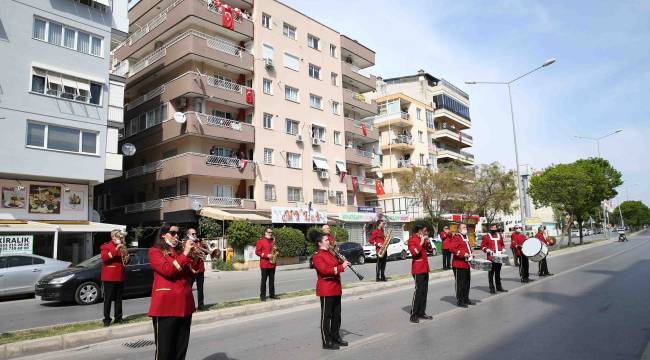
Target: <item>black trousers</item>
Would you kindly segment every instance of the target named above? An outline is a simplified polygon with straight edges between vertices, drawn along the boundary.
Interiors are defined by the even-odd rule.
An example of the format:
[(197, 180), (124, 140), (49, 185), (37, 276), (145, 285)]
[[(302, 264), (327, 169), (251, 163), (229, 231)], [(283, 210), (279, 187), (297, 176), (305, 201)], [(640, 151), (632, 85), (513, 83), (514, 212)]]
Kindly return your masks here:
[(268, 278), (268, 282), (269, 294), (271, 296), (275, 296), (274, 278), (275, 272), (275, 268), (261, 268), (261, 274), (260, 297), (262, 298), (266, 298), (266, 284)]
[(196, 282), (197, 290), (197, 300), (199, 308), (204, 306), (204, 283), (205, 279), (204, 272), (200, 272), (197, 277), (192, 279), (192, 286), (194, 282)]
[(456, 294), (457, 301), (464, 303), (469, 301), (469, 294), (471, 279), (470, 269), (458, 268), (453, 268), (455, 278), (455, 282)]
[(156, 347), (155, 360), (181, 360), (185, 359), (189, 341), (191, 324), (192, 320), (192, 314), (185, 317), (152, 317), (154, 330), (154, 335)]
[(451, 268), (451, 251), (448, 249), (443, 249), (442, 251), (443, 269), (447, 269)]
[(501, 273), (502, 264), (500, 263), (496, 263), (492, 262), (492, 268), (488, 273), (489, 282), (489, 286), (490, 290), (494, 290), (495, 288), (494, 283), (496, 280), (496, 290), (502, 290), (501, 278), (500, 271)]
[(520, 261), (518, 260), (520, 260), (518, 256), (516, 256), (516, 249), (512, 248), (511, 249), (513, 255), (514, 261), (514, 266), (517, 266), (518, 268)]
[(321, 337), (324, 345), (327, 341), (332, 341), (342, 339), (339, 333), (341, 322), (341, 295), (337, 296), (320, 296), (321, 312)]
[(376, 279), (385, 279), (385, 271), (387, 259), (387, 253), (383, 258), (377, 257), (376, 272)]
[(527, 257), (522, 253), (520, 256), (520, 264), (519, 268), (520, 272), (520, 277), (523, 281), (529, 279), (529, 261)]
[(124, 282), (112, 282), (106, 281), (103, 282), (104, 294), (104, 323), (109, 324), (111, 321), (110, 313), (111, 311), (112, 302), (115, 302), (114, 316), (115, 320), (121, 320), (123, 316), (122, 305), (124, 286)]
[(538, 271), (540, 275), (547, 275), (549, 274), (547, 262), (546, 258), (543, 258), (538, 264)]
[(412, 302), (411, 317), (417, 317), (425, 315), (426, 311), (428, 288), (429, 272), (425, 273), (412, 275), (415, 281), (415, 288), (413, 296)]

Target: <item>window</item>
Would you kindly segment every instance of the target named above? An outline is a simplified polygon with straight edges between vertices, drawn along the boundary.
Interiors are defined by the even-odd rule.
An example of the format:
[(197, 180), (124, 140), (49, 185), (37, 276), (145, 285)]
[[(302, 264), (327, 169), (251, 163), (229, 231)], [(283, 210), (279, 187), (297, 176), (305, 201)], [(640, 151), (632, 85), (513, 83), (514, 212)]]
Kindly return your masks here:
[(272, 81), (268, 79), (264, 78), (263, 81), (263, 93), (271, 95), (272, 93)]
[(267, 44), (263, 44), (263, 58), (266, 59), (273, 59), (274, 57), (274, 50), (273, 46)]
[(98, 10), (104, 12), (106, 12), (107, 8), (105, 4), (104, 5), (105, 1), (97, 0), (75, 0), (82, 4)]
[(58, 73), (48, 71), (37, 68), (32, 68), (32, 74), (31, 91), (33, 92), (66, 99), (71, 100), (99, 105), (100, 101), (102, 85), (97, 83), (90, 82), (86, 80)]
[(333, 101), (331, 103), (331, 110), (333, 114), (338, 115), (339, 115), (339, 102)]
[(286, 133), (289, 134), (293, 135), (297, 135), (299, 131), (299, 122), (294, 120), (288, 119), (286, 119)]
[(300, 154), (292, 153), (287, 153), (287, 167), (289, 168), (300, 169), (301, 167)]
[[(155, 126), (161, 123), (165, 119), (167, 118), (167, 104), (162, 104), (161, 106), (153, 110), (146, 112), (135, 117), (128, 121), (125, 125), (125, 131), (127, 136), (131, 136), (152, 126)], [(141, 116), (143, 120), (141, 125), (140, 120)]]
[(290, 186), (287, 188), (288, 192), (288, 201), (291, 202), (298, 202), (302, 201), (302, 188), (298, 187), (290, 187)]
[(418, 131), (418, 138), (420, 143), (424, 143), (423, 134), (423, 132), (422, 131)]
[(264, 113), (263, 114), (263, 127), (266, 129), (272, 129), (272, 124), (273, 116), (272, 114)]
[(337, 56), (337, 47), (335, 45), (331, 44), (330, 45), (330, 56), (336, 58)]
[(103, 43), (103, 38), (98, 36), (81, 31), (52, 21), (39, 18), (34, 18), (32, 38), (47, 42), (54, 45), (61, 46), (87, 54), (102, 57)]
[(312, 94), (310, 94), (310, 107), (317, 109), (322, 109), (322, 97)]
[(220, 111), (220, 110), (213, 109), (211, 112), (212, 115), (223, 119), (234, 119), (233, 114), (229, 112)]
[(286, 23), (284, 23), (283, 26), (283, 35), (289, 38), (296, 40), (297, 38), (296, 29), (297, 31), (296, 27)]
[(7, 263), (6, 268), (25, 266), (31, 266), (33, 261), (32, 257), (26, 256), (11, 256), (7, 258)]
[(64, 151), (89, 154), (97, 154), (98, 141), (96, 132), (82, 130), (78, 129), (38, 123), (27, 122), (27, 134), (26, 145), (29, 146), (47, 149)]
[(285, 85), (285, 99), (290, 101), (299, 102), (299, 90), (296, 88), (290, 87), (292, 86)]
[(332, 72), (331, 75), (331, 83), (333, 86), (337, 86), (337, 79), (338, 75), (336, 73)]
[(275, 185), (269, 184), (265, 184), (264, 187), (264, 192), (265, 200), (268, 201), (276, 201), (277, 199), (276, 194), (276, 190)]
[(300, 61), (298, 57), (295, 56), (285, 52), (284, 55), (283, 62), (284, 66), (290, 69), (297, 71), (299, 71), (299, 65)]
[(214, 196), (218, 197), (229, 198), (233, 198), (234, 196), (233, 187), (230, 185), (220, 185), (218, 184), (214, 186)]
[(315, 65), (311, 64), (309, 64), (309, 76), (312, 78), (316, 79), (320, 79), (320, 72), (321, 68)]
[(317, 138), (321, 140), (322, 142), (325, 130), (326, 129), (322, 127), (317, 125), (312, 125), (312, 138)]
[(233, 157), (233, 152), (235, 152), (231, 149), (218, 147), (214, 147), (214, 148), (210, 150), (210, 155), (225, 157)]
[(313, 192), (313, 202), (317, 204), (325, 204), (327, 203), (326, 192), (325, 190), (320, 190), (314, 189)]
[(433, 96), (433, 100), (436, 109), (446, 109), (451, 111), (463, 117), (468, 120), (470, 120), (469, 108), (460, 102), (449, 96), (445, 94)]
[(273, 149), (268, 148), (264, 148), (264, 164), (271, 165), (273, 164)]
[(424, 158), (425, 160), (425, 155), (423, 154), (419, 154), (419, 159), (420, 165), (424, 166), (425, 164)]
[(262, 25), (264, 28), (271, 29), (272, 27), (272, 19), (270, 15), (263, 13), (262, 16)]
[(310, 34), (308, 34), (308, 46), (313, 49), (319, 50), (320, 48), (320, 39), (317, 37)]
[(336, 194), (336, 204), (339, 205), (344, 205), (343, 194), (343, 192), (339, 191), (337, 191)]
[(420, 108), (416, 108), (416, 117), (419, 121), (420, 120), (422, 119), (421, 114), (421, 110)]
[(334, 131), (334, 144), (339, 145), (341, 145), (341, 133), (338, 131)]

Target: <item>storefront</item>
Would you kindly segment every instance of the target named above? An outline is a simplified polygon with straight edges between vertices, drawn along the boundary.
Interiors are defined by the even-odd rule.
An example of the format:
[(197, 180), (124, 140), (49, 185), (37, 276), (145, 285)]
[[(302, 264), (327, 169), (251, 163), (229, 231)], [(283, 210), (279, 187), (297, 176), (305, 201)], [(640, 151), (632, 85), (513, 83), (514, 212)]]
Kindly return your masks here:
[[(370, 233), (375, 228), (379, 213), (374, 212), (346, 212), (337, 214), (334, 218), (348, 233), (349, 237), (349, 241), (358, 243), (363, 245), (367, 245)], [(404, 224), (414, 220), (411, 216), (407, 215), (393, 214), (384, 214), (381, 216), (387, 220), (387, 226), (385, 232), (392, 228), (392, 236), (400, 238), (404, 240), (408, 235), (404, 228)]]

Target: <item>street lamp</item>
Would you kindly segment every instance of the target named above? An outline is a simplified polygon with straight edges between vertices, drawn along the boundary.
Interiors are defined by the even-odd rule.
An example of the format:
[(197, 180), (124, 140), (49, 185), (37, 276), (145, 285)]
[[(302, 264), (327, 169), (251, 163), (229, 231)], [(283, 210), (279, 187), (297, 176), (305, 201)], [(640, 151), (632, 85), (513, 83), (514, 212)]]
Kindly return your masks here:
[(556, 62), (555, 57), (547, 60), (541, 65), (509, 81), (502, 82), (474, 81), (465, 81), (466, 84), (471, 85), (506, 85), (508, 89), (508, 97), (510, 105), (511, 120), (512, 126), (516, 165), (517, 169), (517, 187), (519, 192), (520, 212), (522, 228), (525, 230), (525, 214), (524, 197), (520, 172), (518, 149), (515, 123), (512, 99), (511, 90), (511, 84), (524, 77), (544, 67), (546, 67)]
[(595, 138), (591, 137), (581, 136), (574, 135), (575, 138), (582, 139), (591, 140), (596, 142), (597, 146), (598, 157), (601, 157), (600, 148), (600, 140), (601, 140), (607, 137), (614, 135), (623, 131), (622, 128), (611, 133)]

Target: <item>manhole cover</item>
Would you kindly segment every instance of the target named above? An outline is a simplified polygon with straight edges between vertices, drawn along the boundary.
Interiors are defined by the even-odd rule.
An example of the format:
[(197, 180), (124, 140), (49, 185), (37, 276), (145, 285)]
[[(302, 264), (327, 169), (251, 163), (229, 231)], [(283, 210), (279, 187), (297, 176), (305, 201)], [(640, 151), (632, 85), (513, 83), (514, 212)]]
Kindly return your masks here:
[(140, 339), (142, 340), (138, 340), (131, 342), (124, 343), (123, 346), (133, 349), (146, 347), (154, 345), (156, 343), (152, 340), (148, 339)]

